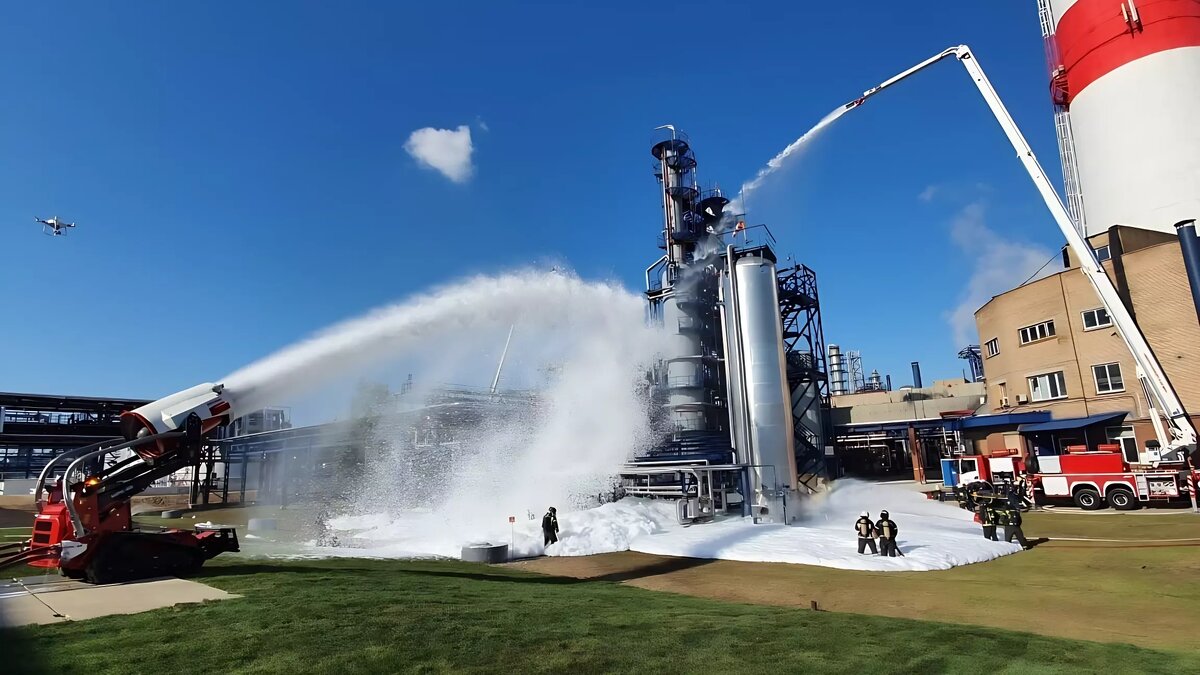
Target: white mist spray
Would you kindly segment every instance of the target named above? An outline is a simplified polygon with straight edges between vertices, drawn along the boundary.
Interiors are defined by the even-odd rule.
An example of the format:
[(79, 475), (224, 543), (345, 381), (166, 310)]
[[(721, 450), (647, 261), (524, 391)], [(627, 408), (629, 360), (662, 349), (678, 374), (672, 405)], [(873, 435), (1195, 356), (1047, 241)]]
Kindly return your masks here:
[(526, 271), (498, 276), (478, 277), (380, 309), (336, 325), (231, 374), (221, 380), (243, 409), (252, 410), (309, 393), (329, 382), (370, 369), (448, 338), (458, 339), (474, 332), (505, 330), (516, 322), (526, 331), (551, 334), (562, 330), (574, 335), (601, 335), (630, 346), (646, 336), (643, 299), (614, 284), (585, 282), (570, 274)]
[[(502, 403), (474, 429), (456, 430), (455, 446), (414, 449), (407, 427), (377, 429), (375, 448), (383, 448), (383, 456), (374, 458), (338, 525), (370, 524), (374, 529), (341, 539), (361, 547), (384, 548), (389, 555), (456, 555), (460, 546), (478, 540), (507, 541), (510, 531), (508, 516), (519, 517), (517, 553), (542, 553), (536, 520), (552, 504), (564, 512), (596, 505), (598, 495), (609, 491), (622, 463), (652, 441), (644, 392), (645, 374), (662, 350), (663, 332), (645, 324), (644, 300), (616, 285), (586, 282), (562, 273), (523, 272), (468, 280), (347, 321), (234, 373), (223, 382), (247, 410), (305, 394), (350, 374), (369, 373), (400, 357), (442, 346), (467, 353), (494, 349), (493, 338), (515, 324), (520, 335), (510, 356), (528, 366), (554, 365), (556, 374), (531, 407), (504, 410)], [(493, 371), (477, 373), (479, 382), (491, 381)]]

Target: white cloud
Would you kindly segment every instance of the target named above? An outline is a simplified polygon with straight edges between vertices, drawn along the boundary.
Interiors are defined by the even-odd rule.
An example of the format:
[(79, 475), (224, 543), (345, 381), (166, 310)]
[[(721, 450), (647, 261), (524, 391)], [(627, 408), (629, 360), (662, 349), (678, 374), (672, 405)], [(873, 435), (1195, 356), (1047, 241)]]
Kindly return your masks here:
[(403, 148), (417, 161), (420, 166), (438, 171), (451, 181), (458, 183), (463, 183), (469, 180), (474, 170), (472, 162), (473, 145), (469, 125), (460, 125), (456, 130), (427, 127), (413, 131)]
[(987, 226), (985, 217), (986, 207), (982, 201), (975, 201), (963, 208), (951, 221), (951, 238), (964, 253), (974, 270), (963, 291), (959, 303), (945, 314), (958, 345), (977, 344), (974, 312), (995, 295), (1014, 288), (1036, 273), (1041, 277), (1061, 271), (1061, 262), (1051, 260), (1056, 253), (1036, 245), (1010, 241)]
[(937, 185), (929, 185), (918, 195), (918, 199), (923, 202), (928, 202), (932, 201), (941, 188)]

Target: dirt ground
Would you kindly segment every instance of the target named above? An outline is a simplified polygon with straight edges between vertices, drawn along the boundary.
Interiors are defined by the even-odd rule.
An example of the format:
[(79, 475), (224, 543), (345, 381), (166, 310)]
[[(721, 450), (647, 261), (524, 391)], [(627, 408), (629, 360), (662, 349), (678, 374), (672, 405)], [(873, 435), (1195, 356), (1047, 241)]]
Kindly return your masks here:
[(34, 514), (32, 508), (28, 509), (0, 508), (0, 528), (9, 528), (20, 527), (25, 528), (32, 527)]
[[(1025, 531), (1031, 537), (1052, 537), (1031, 550), (989, 562), (934, 572), (864, 572), (800, 565), (673, 558), (627, 552), (575, 558), (547, 558), (511, 563), (518, 568), (548, 574), (626, 583), (648, 589), (741, 602), (800, 607), (816, 606), (822, 610), (971, 624), (1103, 642), (1119, 642), (1157, 648), (1196, 650), (1200, 621), (1200, 516), (1183, 513), (1132, 517), (1034, 513), (1027, 516)], [(1110, 542), (1053, 540), (1057, 537), (1123, 540)]]

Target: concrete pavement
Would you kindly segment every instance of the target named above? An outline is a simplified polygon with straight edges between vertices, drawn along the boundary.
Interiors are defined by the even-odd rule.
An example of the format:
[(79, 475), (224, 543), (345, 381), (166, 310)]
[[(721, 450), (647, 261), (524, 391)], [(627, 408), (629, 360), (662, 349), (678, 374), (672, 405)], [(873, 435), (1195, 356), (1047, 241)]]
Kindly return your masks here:
[(57, 623), (65, 621), (84, 620), (108, 615), (137, 613), (179, 604), (228, 599), (240, 597), (196, 582), (174, 578), (164, 578), (127, 583), (97, 586), (64, 578), (54, 573), (0, 582), (0, 627)]

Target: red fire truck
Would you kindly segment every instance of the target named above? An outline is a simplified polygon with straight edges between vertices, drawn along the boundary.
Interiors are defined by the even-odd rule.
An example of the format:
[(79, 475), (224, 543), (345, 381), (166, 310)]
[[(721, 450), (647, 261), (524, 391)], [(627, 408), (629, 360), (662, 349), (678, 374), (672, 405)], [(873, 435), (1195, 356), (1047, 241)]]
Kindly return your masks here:
[(1106, 504), (1118, 510), (1131, 510), (1143, 505), (1188, 500), (1194, 487), (1197, 476), (1183, 465), (1165, 465), (1155, 468), (1131, 467), (1119, 452), (1080, 452), (1062, 455), (1037, 457), (1036, 473), (1032, 473), (1032, 482), (1039, 501), (1070, 500), (1082, 509), (1091, 510), (1103, 508)]
[(1100, 509), (1107, 505), (1119, 510), (1133, 510), (1142, 505), (1162, 504), (1188, 500), (1200, 476), (1200, 472), (1189, 472), (1184, 465), (1161, 465), (1157, 468), (1130, 466), (1120, 452), (1105, 451), (1097, 452), (1076, 451), (1065, 455), (1037, 457), (1031, 461), (1011, 454), (985, 456), (973, 455), (943, 460), (943, 472), (946, 487), (953, 489), (961, 504), (970, 505), (971, 501), (968, 491), (972, 489), (991, 493), (1004, 484), (1013, 485), (1025, 476), (1032, 501), (1039, 504), (1069, 501), (1086, 510)]

